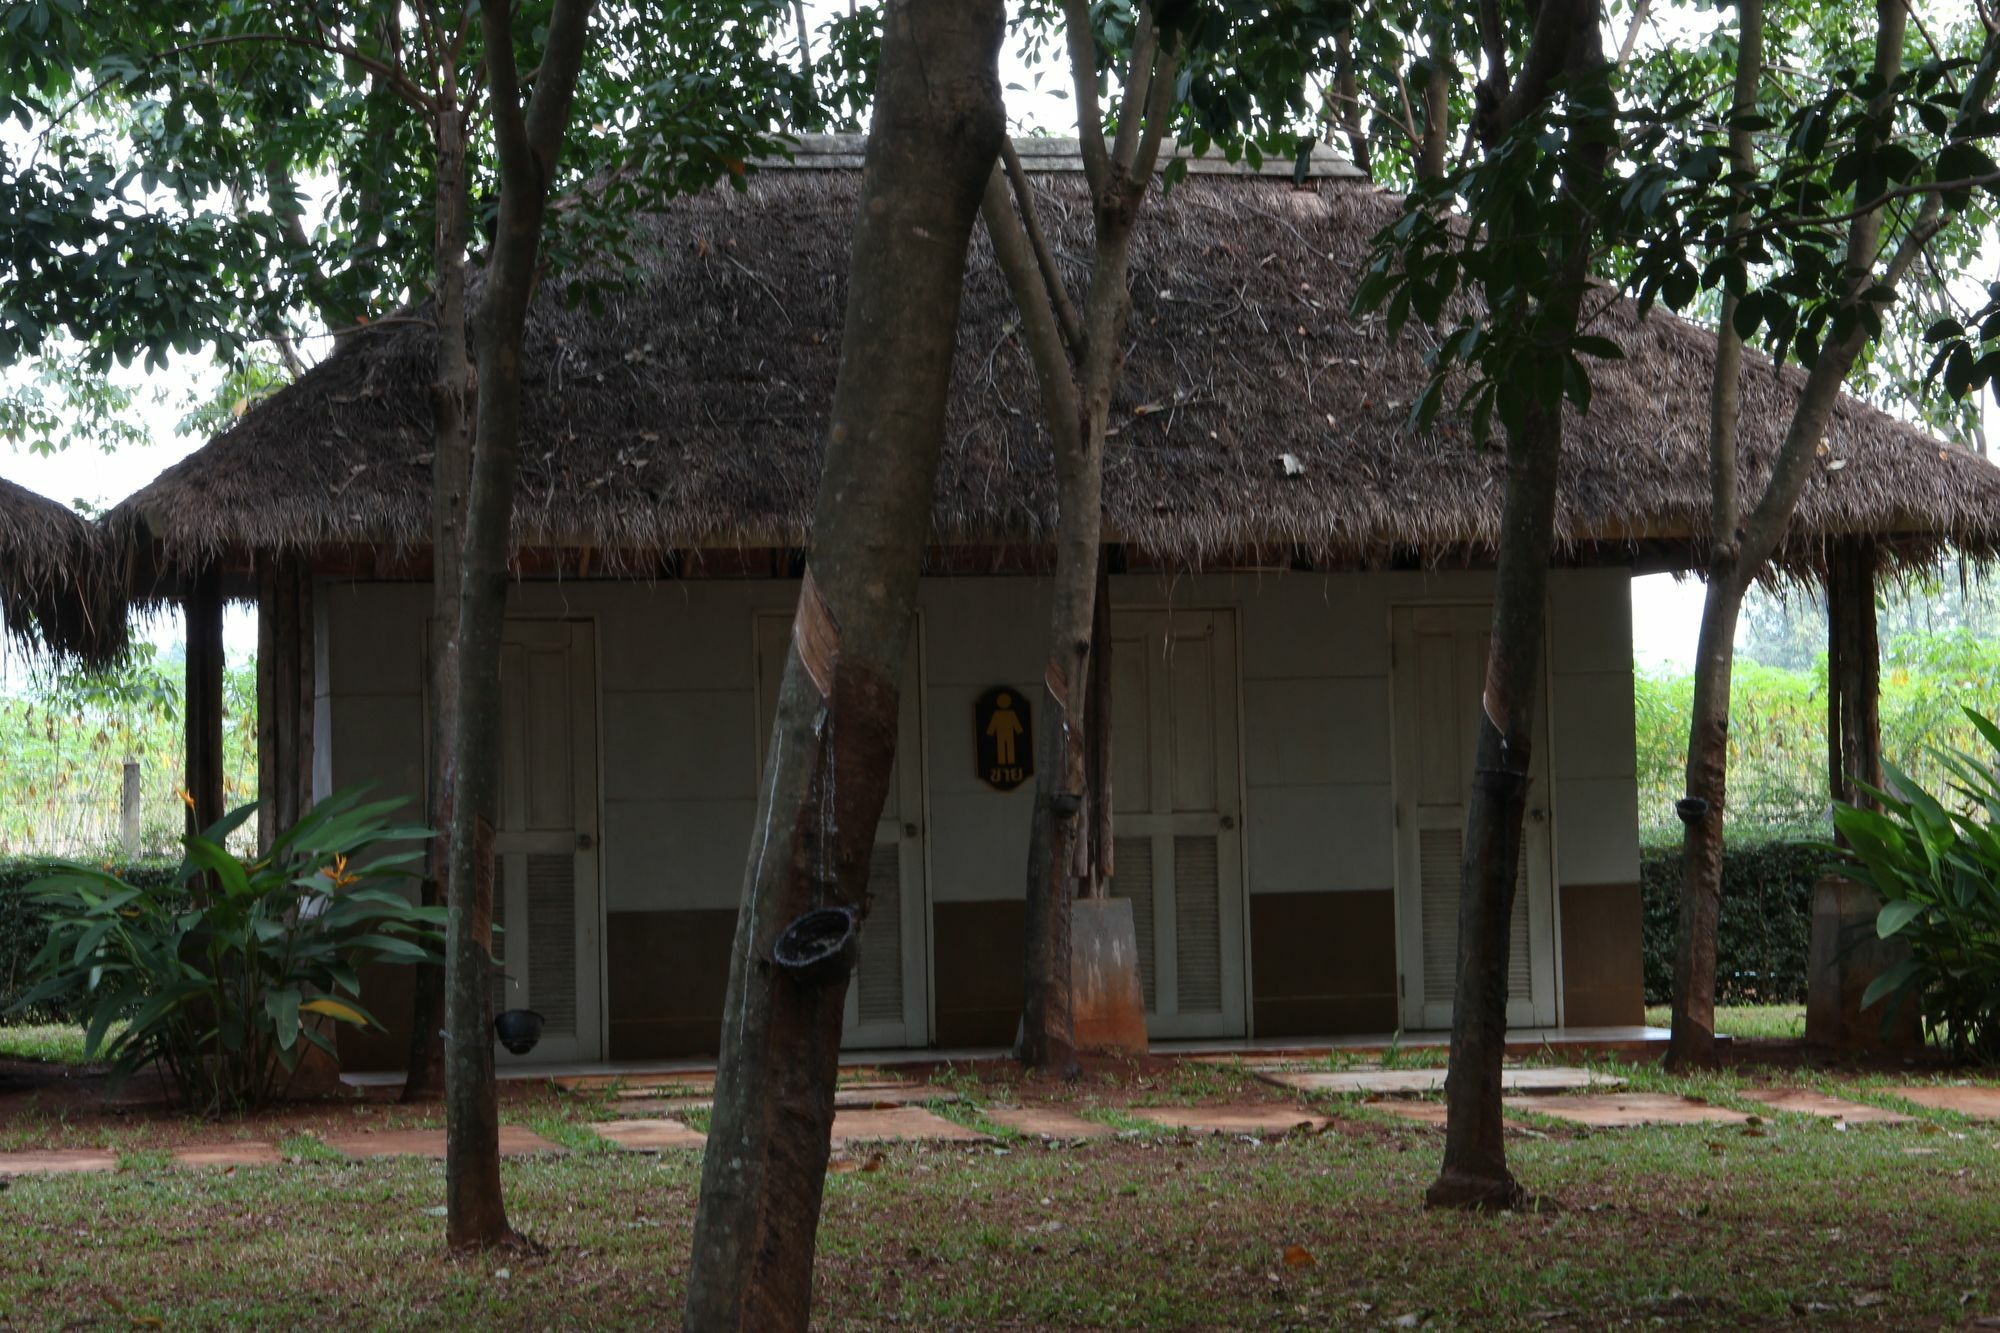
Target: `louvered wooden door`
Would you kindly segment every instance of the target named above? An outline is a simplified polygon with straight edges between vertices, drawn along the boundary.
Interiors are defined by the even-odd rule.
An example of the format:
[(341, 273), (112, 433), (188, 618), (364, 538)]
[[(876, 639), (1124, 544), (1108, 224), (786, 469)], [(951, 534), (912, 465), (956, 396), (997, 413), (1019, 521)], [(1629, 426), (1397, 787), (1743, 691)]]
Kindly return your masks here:
[[(923, 746), (921, 728), (920, 626), (914, 626), (901, 694), (897, 756), (874, 845), (869, 876), (870, 909), (863, 923), (856, 970), (848, 989), (842, 1045), (850, 1049), (920, 1047), (928, 1043), (929, 920), (924, 841)], [(756, 618), (758, 689), (757, 746), (760, 773), (765, 760), (778, 690), (790, 645), (791, 613), (760, 613)]]
[[(1442, 1029), (1450, 1026), (1455, 991), (1462, 847), (1492, 615), (1490, 605), (1399, 607), (1393, 611), (1397, 876), (1403, 1023), (1409, 1029)], [(1508, 1007), (1509, 1026), (1547, 1026), (1556, 1023), (1550, 850), (1549, 787), (1546, 775), (1546, 693), (1537, 702), (1531, 786), (1510, 931)]]
[(1149, 1034), (1161, 1038), (1241, 1036), (1245, 1030), (1244, 979), (1234, 622), (1229, 611), (1120, 612), (1114, 614), (1112, 668), (1114, 851), (1113, 894), (1132, 901)]
[(509, 621), (505, 627), (501, 668), (502, 779), (500, 824), (496, 832), (495, 954), (501, 964), (494, 1008), (527, 1008), (543, 1014), (542, 1040), (528, 1056), (516, 1056), (495, 1045), (500, 1064), (581, 1062), (603, 1059), (602, 924), (599, 891), (596, 680), (593, 626), (577, 621)]

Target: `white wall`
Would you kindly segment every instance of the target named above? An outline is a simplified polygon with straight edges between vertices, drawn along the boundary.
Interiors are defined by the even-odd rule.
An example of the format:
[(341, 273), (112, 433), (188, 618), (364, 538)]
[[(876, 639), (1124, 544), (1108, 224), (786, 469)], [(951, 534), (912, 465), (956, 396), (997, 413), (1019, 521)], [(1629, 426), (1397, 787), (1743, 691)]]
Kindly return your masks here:
[[(1404, 602), (1482, 600), (1491, 594), (1487, 573), (1122, 577), (1112, 581), (1115, 606), (1236, 607), (1240, 642), (1248, 890), (1254, 894), (1388, 889), (1394, 885), (1390, 718), (1390, 606)], [(514, 587), (510, 611), (521, 615), (591, 615), (599, 625), (606, 903), (610, 911), (735, 907), (756, 797), (755, 611), (790, 609), (798, 584), (788, 580), (533, 583)], [(987, 687), (1008, 683), (1038, 701), (1047, 611), (1047, 585), (1026, 577), (926, 579), (920, 594), (932, 897), (945, 903), (1021, 897), (1032, 786), (997, 794), (975, 778), (971, 703)], [(1637, 874), (1628, 576), (1617, 569), (1554, 573), (1551, 612), (1552, 746), (1558, 883), (1633, 883)], [(424, 782), (423, 664), (428, 588), (417, 584), (333, 584), (321, 586), (328, 779), (335, 788), (367, 779), (420, 800)]]

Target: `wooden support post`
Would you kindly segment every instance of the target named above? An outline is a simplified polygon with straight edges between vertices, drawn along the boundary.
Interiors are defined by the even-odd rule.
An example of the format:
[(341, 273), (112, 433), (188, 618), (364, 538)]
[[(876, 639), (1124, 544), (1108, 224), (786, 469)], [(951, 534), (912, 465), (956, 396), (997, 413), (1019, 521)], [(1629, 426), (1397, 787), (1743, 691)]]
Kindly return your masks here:
[(279, 784), (280, 753), (279, 734), (280, 698), (278, 660), (277, 604), (280, 596), (278, 570), (267, 561), (257, 570), (258, 651), (256, 660), (258, 795), (257, 834), (259, 852), (268, 852), (281, 827), (275, 797)]
[(314, 662), (309, 568), (299, 559), (286, 558), (267, 563), (258, 575), (259, 635), (258, 686), (259, 714), (259, 846), (266, 850), (282, 831), (292, 826), (310, 806), (312, 785)]
[(293, 789), (292, 820), (302, 817), (312, 806), (314, 798), (316, 695), (316, 621), (311, 567), (303, 558), (288, 561), (289, 575), (295, 584), (292, 630), (296, 645), (295, 651), (296, 673), (290, 705), (295, 730), (291, 766)]
[(1879, 705), (1879, 650), (1875, 598), (1876, 545), (1871, 538), (1841, 538), (1834, 545), (1829, 562), (1828, 593), (1829, 637), (1829, 760), (1833, 799), (1857, 805), (1870, 800), (1860, 784), (1879, 787), (1882, 781)]
[(190, 799), (188, 826), (191, 833), (207, 829), (224, 815), (223, 726), (223, 600), (219, 570), (210, 565), (193, 577), (184, 604), (186, 628), (185, 692), (186, 790)]
[[(1831, 799), (1855, 806), (1873, 801), (1862, 785), (1882, 785), (1879, 709), (1879, 651), (1875, 601), (1876, 543), (1866, 536), (1836, 539), (1828, 559), (1828, 768)], [(1876, 939), (1874, 924), (1881, 900), (1867, 887), (1831, 875), (1815, 885), (1810, 928), (1806, 1039), (1813, 1044), (1845, 1049), (1903, 1049), (1922, 1044), (1915, 1009), (1905, 1009), (1893, 1026), (1886, 1026), (1880, 1004), (1864, 1012), (1859, 1002), (1868, 985), (1902, 955), (1901, 946)]]

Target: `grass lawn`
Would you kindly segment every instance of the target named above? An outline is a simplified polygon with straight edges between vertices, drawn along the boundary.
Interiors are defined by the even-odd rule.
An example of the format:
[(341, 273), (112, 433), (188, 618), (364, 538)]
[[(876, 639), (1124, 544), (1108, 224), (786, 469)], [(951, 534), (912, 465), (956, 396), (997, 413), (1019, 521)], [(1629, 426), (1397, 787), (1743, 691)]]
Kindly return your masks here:
[(57, 1063), (77, 1064), (83, 1062), (85, 1031), (82, 1027), (62, 1024), (0, 1026), (0, 1058), (28, 1059)]
[[(1441, 1135), (1332, 1098), (1321, 1100), (1339, 1116), (1326, 1134), (1260, 1142), (1148, 1132), (1056, 1150), (1016, 1138), (979, 1146), (886, 1148), (880, 1169), (829, 1175), (818, 1262), (817, 1323), (827, 1328), (1268, 1327), (1602, 1327), (1607, 1325), (1901, 1327), (1962, 1323), (2000, 1311), (2000, 1128), (1929, 1111), (1915, 1125), (1850, 1128), (1784, 1115), (1760, 1123), (1586, 1132), (1537, 1117), (1508, 1146), (1522, 1181), (1561, 1205), (1554, 1214), (1488, 1218), (1425, 1213), (1419, 1200), (1437, 1165)], [(654, 1158), (598, 1151), (504, 1167), (512, 1217), (548, 1251), (454, 1263), (442, 1257), (441, 1168), (433, 1162), (302, 1162), (226, 1173), (165, 1168), (160, 1152), (130, 1152), (116, 1175), (19, 1178), (1, 1195), (9, 1241), (0, 1251), (0, 1322), (12, 1327), (662, 1327), (677, 1321), (700, 1164), (691, 1151)], [(1075, 1107), (1116, 1125), (1138, 1124), (1118, 1106), (1251, 1092), (1226, 1065), (1168, 1077), (1158, 1089), (1077, 1090)], [(578, 1120), (600, 1113), (601, 1101), (544, 1098), (508, 1111), (563, 1141), (589, 1142)], [(1731, 1071), (1688, 1084), (1633, 1070), (1637, 1087), (1698, 1092), (1723, 1105), (1759, 1074)], [(1778, 1077), (1877, 1098), (1882, 1079), (1845, 1083), (1795, 1073)], [(1008, 1098), (1007, 1084), (954, 1080), (976, 1118), (981, 1097)]]
[[(1798, 1040), (1803, 1038), (1805, 1027), (1805, 1005), (1740, 1005), (1718, 1006), (1716, 1010), (1716, 1031), (1742, 1040), (1768, 1039), (1779, 1040)], [(1671, 1025), (1671, 1011), (1668, 1005), (1649, 1007), (1646, 1011), (1646, 1023), (1665, 1028)]]

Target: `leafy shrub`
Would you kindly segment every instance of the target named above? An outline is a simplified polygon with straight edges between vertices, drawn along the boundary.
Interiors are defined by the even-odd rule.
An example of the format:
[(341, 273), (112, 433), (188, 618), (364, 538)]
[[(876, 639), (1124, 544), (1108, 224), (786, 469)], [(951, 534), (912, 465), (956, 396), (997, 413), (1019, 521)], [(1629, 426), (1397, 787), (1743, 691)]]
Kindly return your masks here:
[[(30, 986), (31, 964), (45, 943), (49, 930), (38, 906), (17, 890), (48, 875), (49, 864), (46, 860), (0, 860), (0, 1014), (16, 1022), (53, 1024), (76, 1021), (78, 1011), (71, 1002), (59, 997), (45, 999), (25, 1008), (22, 1001)], [(128, 883), (158, 888), (171, 882), (177, 866), (166, 862), (143, 862), (123, 867), (107, 863), (102, 867)]]
[(269, 854), (251, 859), (227, 851), (228, 836), (255, 812), (255, 805), (240, 808), (200, 835), (186, 837), (184, 861), (165, 882), (138, 883), (87, 865), (53, 862), (54, 873), (19, 891), (47, 920), (47, 939), (31, 964), (32, 986), (15, 1006), (23, 1010), (51, 1002), (73, 1002), (87, 1021), (85, 1057), (109, 1059), (120, 1077), (155, 1062), (173, 1079), (185, 1106), (212, 1114), (258, 1104), (282, 1089), (310, 1044), (337, 1061), (335, 1045), (309, 1019), (380, 1026), (360, 1004), (359, 970), (364, 964), (430, 962), (440, 957), (444, 909), (415, 907), (391, 887), (422, 854), (422, 845), (378, 852), (385, 844), (420, 843), (429, 831), (385, 822), (402, 801), (364, 802), (354, 789), (326, 799), (277, 839)]
[(1889, 998), (1891, 1014), (1914, 1002), (1927, 1030), (1958, 1057), (2000, 1061), (2000, 727), (1969, 708), (1964, 711), (1994, 754), (1985, 760), (1953, 747), (1936, 748), (1932, 757), (1955, 779), (1952, 786), (1967, 808), (1950, 809), (1892, 763), (1883, 763), (1891, 790), (1876, 793), (1880, 810), (1840, 806), (1834, 823), (1849, 845), (1840, 873), (1875, 890), (1885, 900), (1877, 918), (1878, 937), (1904, 941), (1910, 954), (1877, 978), (1863, 995), (1863, 1008)]
[[(1803, 1002), (1807, 988), (1812, 886), (1822, 873), (1826, 858), (1822, 844), (1807, 842), (1732, 839), (1725, 847), (1717, 949), (1717, 1002), (1731, 1004), (1778, 1004)], [(1676, 842), (1642, 849), (1643, 967), (1647, 1003), (1656, 1004), (1670, 1001), (1682, 871), (1681, 846)]]

